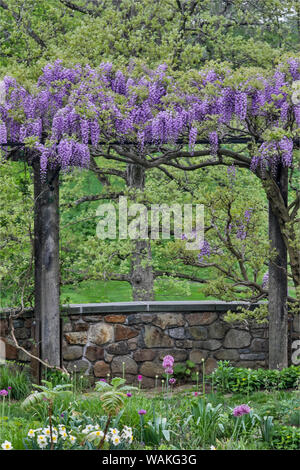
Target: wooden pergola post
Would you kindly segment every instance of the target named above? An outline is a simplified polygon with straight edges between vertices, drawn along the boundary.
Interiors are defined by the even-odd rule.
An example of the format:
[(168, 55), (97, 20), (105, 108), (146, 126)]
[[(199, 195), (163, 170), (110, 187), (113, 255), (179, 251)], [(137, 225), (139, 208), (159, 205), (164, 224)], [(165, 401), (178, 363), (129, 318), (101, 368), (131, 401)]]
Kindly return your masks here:
[[(60, 327), (60, 296), (59, 243), (59, 170), (50, 170), (47, 172), (46, 181), (41, 180), (39, 159), (33, 163), (34, 175), (34, 248), (35, 270), (35, 315), (36, 335), (35, 339), (37, 347), (36, 352), (40, 358), (48, 363), (52, 366), (60, 366), (61, 362)], [(37, 368), (37, 379), (40, 379), (40, 367)]]

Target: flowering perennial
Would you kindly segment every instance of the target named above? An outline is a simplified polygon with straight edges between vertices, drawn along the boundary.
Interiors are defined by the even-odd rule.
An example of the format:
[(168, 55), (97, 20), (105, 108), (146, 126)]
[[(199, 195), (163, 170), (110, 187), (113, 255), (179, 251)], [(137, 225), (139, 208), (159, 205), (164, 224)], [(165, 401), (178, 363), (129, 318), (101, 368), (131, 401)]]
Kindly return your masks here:
[[(171, 145), (183, 139), (189, 146), (190, 153), (194, 152), (197, 139), (204, 138), (209, 140), (212, 155), (216, 155), (221, 141), (233, 128), (237, 128), (237, 135), (243, 135), (253, 139), (252, 171), (264, 171), (270, 167), (275, 171), (279, 162), (286, 166), (292, 165), (293, 137), (296, 129), (300, 127), (300, 101), (295, 98), (300, 77), (299, 59), (291, 58), (278, 66), (273, 73), (265, 76), (257, 72), (256, 76), (242, 78), (238, 84), (233, 73), (226, 69), (221, 73), (214, 70), (199, 71), (198, 76), (193, 75), (193, 93), (181, 88), (164, 64), (142, 76), (132, 72), (132, 67), (127, 70), (115, 70), (111, 63), (103, 63), (96, 69), (86, 66), (77, 65), (73, 68), (64, 68), (60, 60), (45, 66), (34, 91), (30, 92), (8, 76), (0, 83), (0, 144), (27, 142), (34, 146), (40, 156), (41, 173), (45, 174), (48, 168), (68, 168), (72, 166), (88, 167), (90, 158), (90, 151), (102, 142), (107, 143), (114, 141), (132, 143), (143, 153), (148, 145)], [(266, 131), (284, 129), (278, 136), (267, 137)]]

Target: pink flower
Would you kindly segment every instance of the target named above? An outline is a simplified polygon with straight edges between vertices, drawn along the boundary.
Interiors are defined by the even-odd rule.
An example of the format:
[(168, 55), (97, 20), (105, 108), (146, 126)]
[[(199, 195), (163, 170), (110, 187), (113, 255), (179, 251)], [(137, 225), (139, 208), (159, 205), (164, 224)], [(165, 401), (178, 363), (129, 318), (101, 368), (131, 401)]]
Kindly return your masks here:
[(2, 390), (0, 390), (0, 396), (7, 396), (8, 395), (8, 391), (4, 389)]
[(142, 375), (138, 375), (137, 380), (141, 382), (143, 379)]
[(244, 404), (243, 404), (234, 408), (233, 413), (234, 416), (237, 417), (241, 416), (245, 414), (249, 414), (251, 410), (249, 406)]
[(165, 373), (168, 374), (173, 374), (173, 369), (170, 367), (169, 367), (165, 369)]
[(132, 395), (129, 391), (127, 394), (127, 397), (131, 397)]
[(194, 392), (194, 396), (198, 396), (198, 392)]
[(169, 380), (169, 384), (172, 385), (174, 385), (176, 383), (176, 379), (174, 378), (170, 378)]
[(174, 359), (173, 356), (169, 355), (168, 355), (163, 358), (163, 364), (162, 364), (165, 369), (168, 368), (172, 368), (174, 363)]
[(139, 415), (144, 415), (148, 412), (146, 410), (142, 409), (141, 408), (138, 412)]

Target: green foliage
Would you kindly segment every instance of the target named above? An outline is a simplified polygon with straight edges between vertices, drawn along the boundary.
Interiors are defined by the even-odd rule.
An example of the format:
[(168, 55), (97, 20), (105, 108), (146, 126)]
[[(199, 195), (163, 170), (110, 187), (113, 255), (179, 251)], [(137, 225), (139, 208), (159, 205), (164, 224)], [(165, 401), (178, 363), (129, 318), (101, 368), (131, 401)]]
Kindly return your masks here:
[(274, 425), (274, 431), (272, 441), (272, 448), (276, 449), (287, 450), (299, 450), (300, 444), (300, 428), (294, 426)]
[(252, 309), (239, 306), (238, 305), (236, 313), (229, 310), (227, 311), (224, 317), (224, 320), (229, 323), (241, 322), (247, 324), (252, 321), (254, 321), (258, 324), (263, 324), (268, 322), (268, 304), (264, 304)]
[(192, 406), (192, 414), (190, 418), (192, 417), (198, 433), (199, 433), (199, 441), (203, 445), (211, 444), (215, 443), (216, 439), (219, 435), (223, 433), (224, 429), (221, 419), (222, 404), (219, 404), (214, 407), (211, 403), (207, 402), (205, 398), (201, 398), (196, 401)]
[(173, 368), (173, 374), (177, 381), (185, 381), (192, 377), (195, 378), (195, 374), (196, 364), (192, 361), (188, 360), (183, 364), (176, 364)]
[(53, 385), (51, 381), (42, 380), (41, 382), (46, 385), (41, 385), (33, 384), (33, 387), (41, 391), (40, 392), (36, 391), (29, 395), (22, 403), (23, 408), (31, 407), (45, 400), (53, 402), (55, 398), (69, 395), (72, 392), (65, 390), (72, 387), (72, 384), (67, 384)]
[(168, 442), (170, 441), (170, 432), (173, 432), (169, 429), (169, 425), (167, 422), (167, 418), (159, 416), (155, 416), (155, 412), (152, 421), (147, 421), (143, 427), (143, 438), (146, 445), (151, 444), (157, 446), (164, 440)]
[(0, 365), (0, 389), (4, 389), (8, 390), (8, 386), (12, 388), (9, 392), (12, 399), (19, 400), (23, 399), (30, 392), (31, 384), (29, 371), (23, 365), (13, 362), (9, 362), (7, 360), (5, 364)]
[(218, 368), (211, 374), (211, 378), (217, 390), (224, 392), (235, 392), (247, 393), (262, 389), (275, 389), (279, 390), (291, 388), (295, 386), (300, 375), (300, 367), (293, 365), (280, 371), (278, 370), (260, 369), (256, 370), (252, 369), (232, 367), (228, 361), (218, 361)]
[(124, 385), (127, 381), (124, 379), (115, 377), (111, 381), (111, 385), (106, 382), (102, 381), (97, 382), (95, 386), (95, 390), (99, 393), (100, 397), (101, 404), (103, 408), (108, 415), (115, 415), (123, 408), (126, 397), (126, 393), (130, 391), (135, 391), (138, 389), (135, 387)]

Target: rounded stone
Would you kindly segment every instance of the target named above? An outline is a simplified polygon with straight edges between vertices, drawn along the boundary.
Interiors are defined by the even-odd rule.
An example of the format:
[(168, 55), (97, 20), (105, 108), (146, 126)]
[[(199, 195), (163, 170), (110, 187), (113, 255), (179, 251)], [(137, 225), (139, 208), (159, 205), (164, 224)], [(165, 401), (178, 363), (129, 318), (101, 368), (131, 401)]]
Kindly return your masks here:
[(264, 352), (268, 351), (268, 343), (266, 339), (254, 338), (251, 344), (251, 351), (256, 352)]
[(208, 338), (207, 330), (205, 327), (199, 326), (188, 327), (188, 332), (191, 338), (198, 340), (204, 340)]
[(105, 321), (109, 323), (124, 323), (126, 319), (126, 316), (124, 315), (108, 315), (104, 317)]
[(152, 362), (145, 362), (141, 365), (140, 369), (140, 373), (144, 376), (149, 377), (155, 377), (156, 375), (160, 376), (164, 373), (164, 369), (161, 364), (159, 364)]
[(71, 332), (69, 333), (65, 333), (64, 335), (68, 343), (70, 344), (85, 345), (87, 342), (87, 332)]
[(144, 340), (145, 344), (148, 348), (157, 347), (172, 347), (174, 343), (172, 339), (166, 335), (158, 328), (148, 325), (145, 326), (144, 336)]
[(132, 328), (123, 325), (117, 324), (115, 327), (115, 341), (121, 341), (119, 340), (129, 339), (137, 336), (138, 335), (138, 331)]
[(167, 330), (168, 333), (170, 337), (177, 339), (184, 339), (185, 337), (185, 329), (182, 327), (177, 327), (179, 328), (174, 328)]
[(238, 351), (235, 349), (221, 349), (214, 353), (215, 358), (219, 360), (239, 360), (239, 356), (240, 358)]
[(104, 358), (104, 349), (98, 346), (91, 345), (86, 348), (85, 357), (92, 362), (97, 361)]
[(113, 326), (109, 324), (101, 323), (97, 323), (99, 324), (95, 324), (91, 325), (88, 334), (88, 340), (92, 343), (96, 344), (97, 345), (102, 345), (107, 343), (111, 341), (113, 341)]
[(202, 362), (202, 360), (207, 358), (208, 354), (207, 351), (196, 350), (192, 350), (190, 353), (189, 359), (193, 362), (197, 364), (203, 363)]
[(94, 366), (94, 375), (97, 377), (106, 377), (109, 372), (110, 374), (110, 368), (109, 364), (108, 364), (103, 361), (97, 361)]
[(205, 361), (205, 374), (210, 375), (218, 366), (217, 362), (214, 358), (210, 357)]
[(125, 341), (121, 341), (117, 343), (110, 344), (106, 349), (109, 354), (116, 355), (125, 355), (129, 353), (129, 349), (128, 345)]
[(88, 370), (90, 366), (89, 362), (84, 360), (79, 360), (72, 362), (68, 362), (66, 367), (69, 372), (84, 372)]
[(175, 362), (181, 362), (186, 360), (188, 354), (186, 350), (182, 349), (171, 349), (169, 350), (164, 350), (160, 351), (159, 356), (159, 358), (162, 362), (166, 355), (170, 355), (174, 357)]
[(217, 321), (218, 322), (215, 322), (208, 327), (208, 334), (209, 338), (216, 339), (220, 339), (224, 338), (225, 335), (229, 328), (229, 326)]
[(197, 313), (194, 313), (188, 314), (185, 316), (189, 325), (191, 326), (204, 325), (208, 325), (215, 321), (218, 317), (218, 315), (214, 312), (201, 312)]
[(155, 358), (156, 354), (156, 352), (151, 349), (142, 349), (134, 352), (133, 356), (134, 360), (139, 361), (137, 362), (146, 361), (151, 361)]
[(113, 358), (111, 365), (111, 369), (113, 374), (122, 374), (123, 372), (123, 362), (124, 364), (125, 374), (137, 374), (138, 368), (137, 363), (129, 356), (117, 356)]
[(160, 327), (160, 328), (165, 329), (168, 327), (176, 327), (183, 326), (185, 322), (182, 314), (167, 313), (163, 313), (161, 314), (157, 314), (155, 318), (152, 322), (154, 325)]
[(251, 342), (251, 337), (249, 333), (249, 332), (242, 330), (234, 329), (230, 329), (227, 333), (224, 342), (224, 347), (229, 348), (241, 348), (249, 346)]
[(69, 361), (78, 359), (82, 357), (83, 348), (80, 346), (66, 346), (68, 347), (63, 347), (62, 354), (63, 352), (63, 359)]

